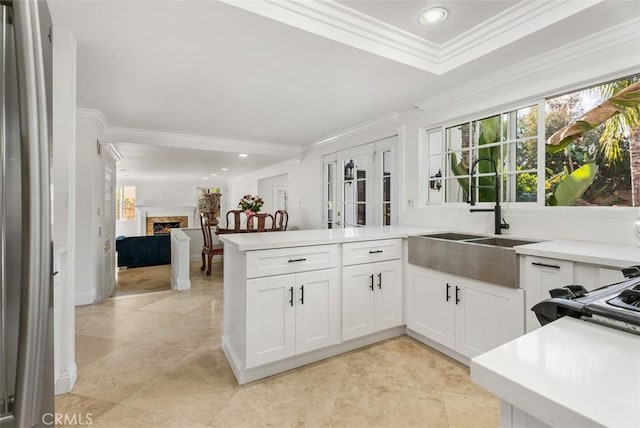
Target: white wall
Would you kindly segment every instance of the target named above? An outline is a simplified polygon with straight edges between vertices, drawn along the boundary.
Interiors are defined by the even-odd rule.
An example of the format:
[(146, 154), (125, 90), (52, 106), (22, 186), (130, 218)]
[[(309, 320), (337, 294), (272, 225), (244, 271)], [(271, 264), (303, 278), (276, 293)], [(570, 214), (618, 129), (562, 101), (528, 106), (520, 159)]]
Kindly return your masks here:
[(289, 217), (288, 230), (303, 229), (315, 229), (321, 227), (322, 219), (322, 156), (319, 150), (307, 153), (302, 159), (296, 159), (274, 165), (228, 181), (228, 197), (223, 202), (223, 213), (231, 209), (236, 209), (238, 202), (244, 194), (259, 194), (258, 184), (260, 180), (287, 174), (288, 200), (288, 211)]
[[(222, 204), (226, 198), (226, 183), (218, 180), (176, 181), (137, 180), (118, 176), (116, 179), (117, 185), (136, 186), (136, 205), (140, 206), (155, 207), (185, 207), (190, 206), (197, 207), (197, 187), (216, 188), (220, 188)], [(116, 236), (135, 236), (139, 235), (137, 221), (116, 221)]]
[[(103, 150), (102, 158), (98, 156), (95, 143), (99, 140), (104, 143), (103, 134), (93, 120), (78, 116), (77, 123), (76, 178), (76, 193), (75, 197), (76, 211), (76, 219), (75, 223), (76, 237), (75, 273), (76, 277), (76, 304), (87, 304), (107, 298), (112, 292), (115, 285), (115, 272), (105, 272), (105, 238), (115, 238), (115, 224), (106, 224), (104, 215), (105, 205), (105, 167), (115, 171), (115, 161)], [(111, 249), (116, 246), (112, 243)]]
[(258, 194), (264, 201), (262, 212), (273, 214), (276, 210), (275, 189), (278, 187), (288, 187), (288, 174), (283, 174), (279, 175), (258, 180)]

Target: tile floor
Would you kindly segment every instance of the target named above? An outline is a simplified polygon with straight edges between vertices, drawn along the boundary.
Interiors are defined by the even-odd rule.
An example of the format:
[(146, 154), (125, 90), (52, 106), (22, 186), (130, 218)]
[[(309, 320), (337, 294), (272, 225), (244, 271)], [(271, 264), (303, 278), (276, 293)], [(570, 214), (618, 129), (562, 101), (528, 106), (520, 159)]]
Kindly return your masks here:
[[(281, 427), (318, 426), (354, 427), (498, 427), (499, 403), (495, 397), (470, 382), (468, 368), (406, 336), (393, 339), (243, 386), (238, 386), (220, 348), (222, 328), (222, 295), (221, 264), (214, 265), (213, 275), (208, 278), (201, 274), (195, 262), (192, 266), (192, 290), (184, 292), (167, 291), (115, 298), (98, 305), (79, 307), (76, 312), (78, 381), (72, 392), (56, 397), (56, 412), (66, 414), (86, 423), (89, 413), (94, 427), (242, 427), (265, 426)], [(161, 275), (156, 268), (151, 275)]]

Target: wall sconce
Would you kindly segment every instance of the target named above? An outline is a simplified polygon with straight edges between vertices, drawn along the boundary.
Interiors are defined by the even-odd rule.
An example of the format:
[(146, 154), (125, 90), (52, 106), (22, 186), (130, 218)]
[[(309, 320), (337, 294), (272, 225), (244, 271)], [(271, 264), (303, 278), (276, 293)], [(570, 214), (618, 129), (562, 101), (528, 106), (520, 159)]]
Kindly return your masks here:
[(430, 180), (429, 185), (430, 189), (434, 189), (438, 191), (438, 192), (441, 190), (442, 186), (442, 179), (441, 181), (442, 174), (440, 168), (437, 173), (432, 176), (430, 176)]
[(347, 163), (345, 164), (344, 169), (344, 181), (351, 181), (355, 178), (353, 173), (355, 165), (352, 159)]

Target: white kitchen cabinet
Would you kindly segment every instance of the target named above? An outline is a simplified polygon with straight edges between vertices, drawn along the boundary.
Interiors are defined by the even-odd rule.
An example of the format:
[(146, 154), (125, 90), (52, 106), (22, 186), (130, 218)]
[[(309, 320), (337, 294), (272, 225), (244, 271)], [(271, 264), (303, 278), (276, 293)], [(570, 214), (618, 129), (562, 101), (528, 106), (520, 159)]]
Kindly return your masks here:
[(409, 288), (407, 294), (407, 327), (449, 348), (453, 349), (455, 345), (454, 326), (454, 312), (450, 303), (451, 297), (451, 286), (444, 277), (439, 276), (426, 269), (410, 267), (410, 279), (407, 283)]
[(541, 301), (550, 298), (549, 290), (574, 284), (581, 285), (590, 291), (599, 287), (624, 280), (621, 269), (585, 263), (533, 256), (526, 256), (521, 258), (521, 269), (524, 273), (525, 305), (526, 331), (530, 332), (541, 326), (531, 308)]
[(540, 326), (539, 322), (531, 308), (539, 302), (550, 297), (549, 292), (552, 289), (562, 287), (568, 285), (573, 284), (574, 274), (574, 263), (569, 261), (527, 256), (525, 259), (524, 275), (526, 299), (525, 300), (525, 307), (526, 331), (529, 332)]
[(279, 360), (338, 343), (338, 287), (339, 281), (337, 268), (317, 271), (260, 278), (247, 280), (247, 294), (246, 365), (249, 368)]
[(402, 294), (401, 273), (402, 265), (400, 260), (388, 261), (343, 267), (342, 294), (342, 340), (349, 340), (402, 324)]
[(410, 266), (411, 274), (407, 296), (407, 327), (424, 336), (467, 357), (471, 358), (516, 338), (524, 332), (524, 318), (523, 309), (524, 295), (523, 290), (499, 286), (419, 267)]

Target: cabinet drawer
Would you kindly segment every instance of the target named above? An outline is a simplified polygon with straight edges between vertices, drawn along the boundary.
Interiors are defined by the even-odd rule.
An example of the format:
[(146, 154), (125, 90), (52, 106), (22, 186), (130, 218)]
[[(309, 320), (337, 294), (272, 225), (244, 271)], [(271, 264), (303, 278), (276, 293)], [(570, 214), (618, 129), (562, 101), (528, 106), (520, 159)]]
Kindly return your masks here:
[(265, 276), (299, 272), (336, 267), (338, 266), (338, 249), (337, 245), (320, 245), (313, 246), (277, 249), (269, 250), (249, 251), (246, 255), (246, 274), (247, 278), (252, 278)]
[(401, 257), (401, 239), (389, 239), (385, 240), (381, 240), (347, 243), (343, 244), (343, 250), (342, 257), (343, 265), (350, 265), (388, 260), (397, 259)]

